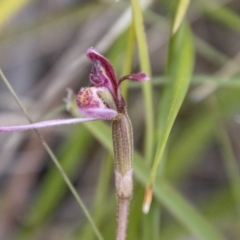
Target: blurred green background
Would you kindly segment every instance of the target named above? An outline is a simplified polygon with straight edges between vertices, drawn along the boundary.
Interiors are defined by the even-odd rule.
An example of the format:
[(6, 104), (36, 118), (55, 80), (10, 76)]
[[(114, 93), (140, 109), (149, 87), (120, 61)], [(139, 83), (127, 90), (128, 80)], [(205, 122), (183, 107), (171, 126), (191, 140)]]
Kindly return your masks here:
[[(119, 77), (132, 72), (144, 71), (151, 75), (151, 82), (142, 88), (141, 84), (124, 83), (122, 90), (128, 104), (128, 112), (133, 124), (136, 154), (134, 168), (135, 176), (134, 195), (132, 199), (129, 215), (128, 239), (151, 240), (240, 239), (240, 177), (239, 172), (240, 150), (240, 39), (240, 2), (236, 0), (192, 0), (188, 7), (185, 18), (174, 36), (170, 34), (177, 15), (179, 3), (188, 1), (146, 0), (141, 1), (146, 38), (144, 40), (141, 18), (135, 1), (115, 0), (45, 0), (41, 1), (13, 0), (0, 0), (0, 67), (6, 76), (34, 121), (45, 119), (72, 117), (66, 110), (62, 100), (66, 95), (66, 89), (70, 88), (77, 92), (80, 88), (89, 84), (88, 76), (91, 66), (85, 55), (87, 48), (94, 47), (111, 61)], [(0, 134), (0, 239), (89, 240), (97, 238), (91, 226), (37, 137), (33, 132)], [(58, 158), (67, 174), (76, 188), (104, 239), (114, 239), (116, 223), (116, 200), (114, 190), (113, 163), (110, 127), (109, 122), (96, 122), (81, 125), (51, 128), (40, 131)], [(0, 126), (23, 124), (28, 122), (1, 80), (0, 85)], [(157, 175), (152, 206), (148, 215), (142, 214), (142, 208), (144, 193), (154, 159), (161, 160)], [(165, 147), (163, 137), (167, 128), (171, 131)], [(135, 22), (131, 24), (131, 8), (135, 15)], [(162, 147), (162, 155), (156, 150)]]

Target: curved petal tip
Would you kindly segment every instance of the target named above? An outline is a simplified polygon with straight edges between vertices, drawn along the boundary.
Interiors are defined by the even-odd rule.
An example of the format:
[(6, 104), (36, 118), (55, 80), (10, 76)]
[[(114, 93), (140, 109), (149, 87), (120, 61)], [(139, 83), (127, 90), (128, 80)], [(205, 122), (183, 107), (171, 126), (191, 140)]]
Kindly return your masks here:
[(145, 73), (142, 72), (138, 73), (134, 74), (136, 73), (129, 75), (129, 80), (141, 81), (139, 82), (150, 80), (150, 79)]
[(96, 55), (103, 57), (100, 53), (98, 53), (93, 47), (89, 47), (91, 48), (88, 48), (86, 54), (91, 61), (94, 57), (96, 57)]
[(119, 80), (118, 84), (120, 85), (124, 80), (128, 80), (141, 82), (146, 81), (151, 79), (144, 73), (142, 72), (138, 72), (140, 73), (135, 73), (128, 75), (124, 76), (120, 79)]

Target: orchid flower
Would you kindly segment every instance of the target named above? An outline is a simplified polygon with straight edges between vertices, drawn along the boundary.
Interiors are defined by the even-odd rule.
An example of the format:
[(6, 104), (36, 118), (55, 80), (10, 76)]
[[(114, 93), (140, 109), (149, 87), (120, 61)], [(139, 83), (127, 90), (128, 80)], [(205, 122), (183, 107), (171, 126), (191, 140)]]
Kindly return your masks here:
[(77, 95), (76, 103), (78, 107), (78, 111), (85, 117), (79, 118), (61, 119), (45, 121), (26, 125), (14, 126), (8, 126), (0, 127), (0, 132), (11, 132), (28, 130), (67, 124), (74, 124), (102, 119), (103, 120), (112, 120), (112, 129), (115, 170), (115, 179), (116, 193), (118, 200), (118, 223), (116, 240), (123, 240), (126, 238), (127, 218), (129, 205), (132, 194), (133, 184), (132, 178), (133, 140), (132, 125), (127, 113), (126, 104), (121, 94), (120, 88), (120, 84), (125, 80), (139, 81), (140, 82), (148, 80), (147, 74), (141, 72), (125, 76), (117, 80), (115, 72), (109, 61), (92, 48), (87, 49), (87, 56), (92, 63), (92, 69), (89, 76), (90, 82), (90, 86), (81, 88)]

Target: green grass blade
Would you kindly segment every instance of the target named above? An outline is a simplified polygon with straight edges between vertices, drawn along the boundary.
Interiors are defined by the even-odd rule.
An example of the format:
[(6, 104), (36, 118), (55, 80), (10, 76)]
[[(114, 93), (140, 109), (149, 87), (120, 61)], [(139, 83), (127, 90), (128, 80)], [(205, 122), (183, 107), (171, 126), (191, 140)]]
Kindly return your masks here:
[[(140, 60), (141, 71), (145, 72), (151, 78), (151, 72), (149, 56), (144, 27), (143, 22), (143, 18), (140, 4), (140, 0), (131, 0), (132, 6), (133, 20), (138, 47), (139, 58)], [(146, 119), (145, 142), (144, 148), (145, 152), (145, 157), (146, 161), (150, 164), (152, 160), (153, 153), (153, 149), (154, 143), (153, 145), (154, 135), (154, 125), (153, 102), (153, 98), (151, 81), (147, 81), (142, 83), (145, 102), (145, 115)]]
[[(166, 90), (161, 111), (160, 110), (161, 118), (160, 122), (161, 126), (161, 133), (151, 172), (150, 177), (148, 183), (148, 189), (151, 189), (154, 184), (156, 177), (158, 167), (163, 156), (164, 151), (170, 132), (176, 117), (187, 91), (190, 82), (194, 59), (193, 52), (192, 38), (190, 30), (186, 25), (182, 25), (179, 29), (177, 33), (171, 38), (169, 49), (169, 59), (168, 68), (169, 84)], [(146, 212), (148, 210), (150, 202), (145, 202)]]

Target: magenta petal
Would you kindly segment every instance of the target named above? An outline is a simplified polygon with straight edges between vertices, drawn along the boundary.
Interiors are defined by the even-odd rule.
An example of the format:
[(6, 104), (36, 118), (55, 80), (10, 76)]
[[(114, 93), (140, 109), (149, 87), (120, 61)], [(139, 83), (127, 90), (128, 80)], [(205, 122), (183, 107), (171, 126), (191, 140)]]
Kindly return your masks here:
[(110, 120), (116, 117), (118, 113), (118, 112), (112, 109), (106, 108), (82, 108), (78, 111), (83, 115), (87, 117), (89, 117), (101, 119)]
[(124, 76), (120, 79), (119, 80), (118, 84), (120, 85), (122, 81), (127, 80), (137, 81), (141, 82), (149, 80), (149, 78), (145, 73), (141, 72), (139, 73), (135, 73), (128, 75)]
[(149, 78), (145, 73), (141, 72), (139, 73), (134, 73), (128, 76), (128, 78), (129, 80), (140, 81), (140, 82), (149, 80)]
[(63, 125), (75, 124), (78, 123), (92, 121), (97, 120), (99, 119), (95, 118), (91, 117), (92, 118), (78, 118), (64, 119), (52, 120), (35, 123), (26, 125), (14, 126), (10, 126), (0, 127), (0, 132), (10, 132), (23, 131), (28, 130), (41, 128), (54, 126)]
[(95, 50), (93, 48), (89, 48), (87, 51), (87, 55), (88, 57), (91, 61), (93, 65), (92, 64), (92, 69), (90, 75), (90, 81), (94, 86), (99, 87), (106, 87), (111, 91), (115, 98), (116, 98), (118, 89), (118, 85), (116, 75), (114, 70), (112, 66), (109, 61)]

